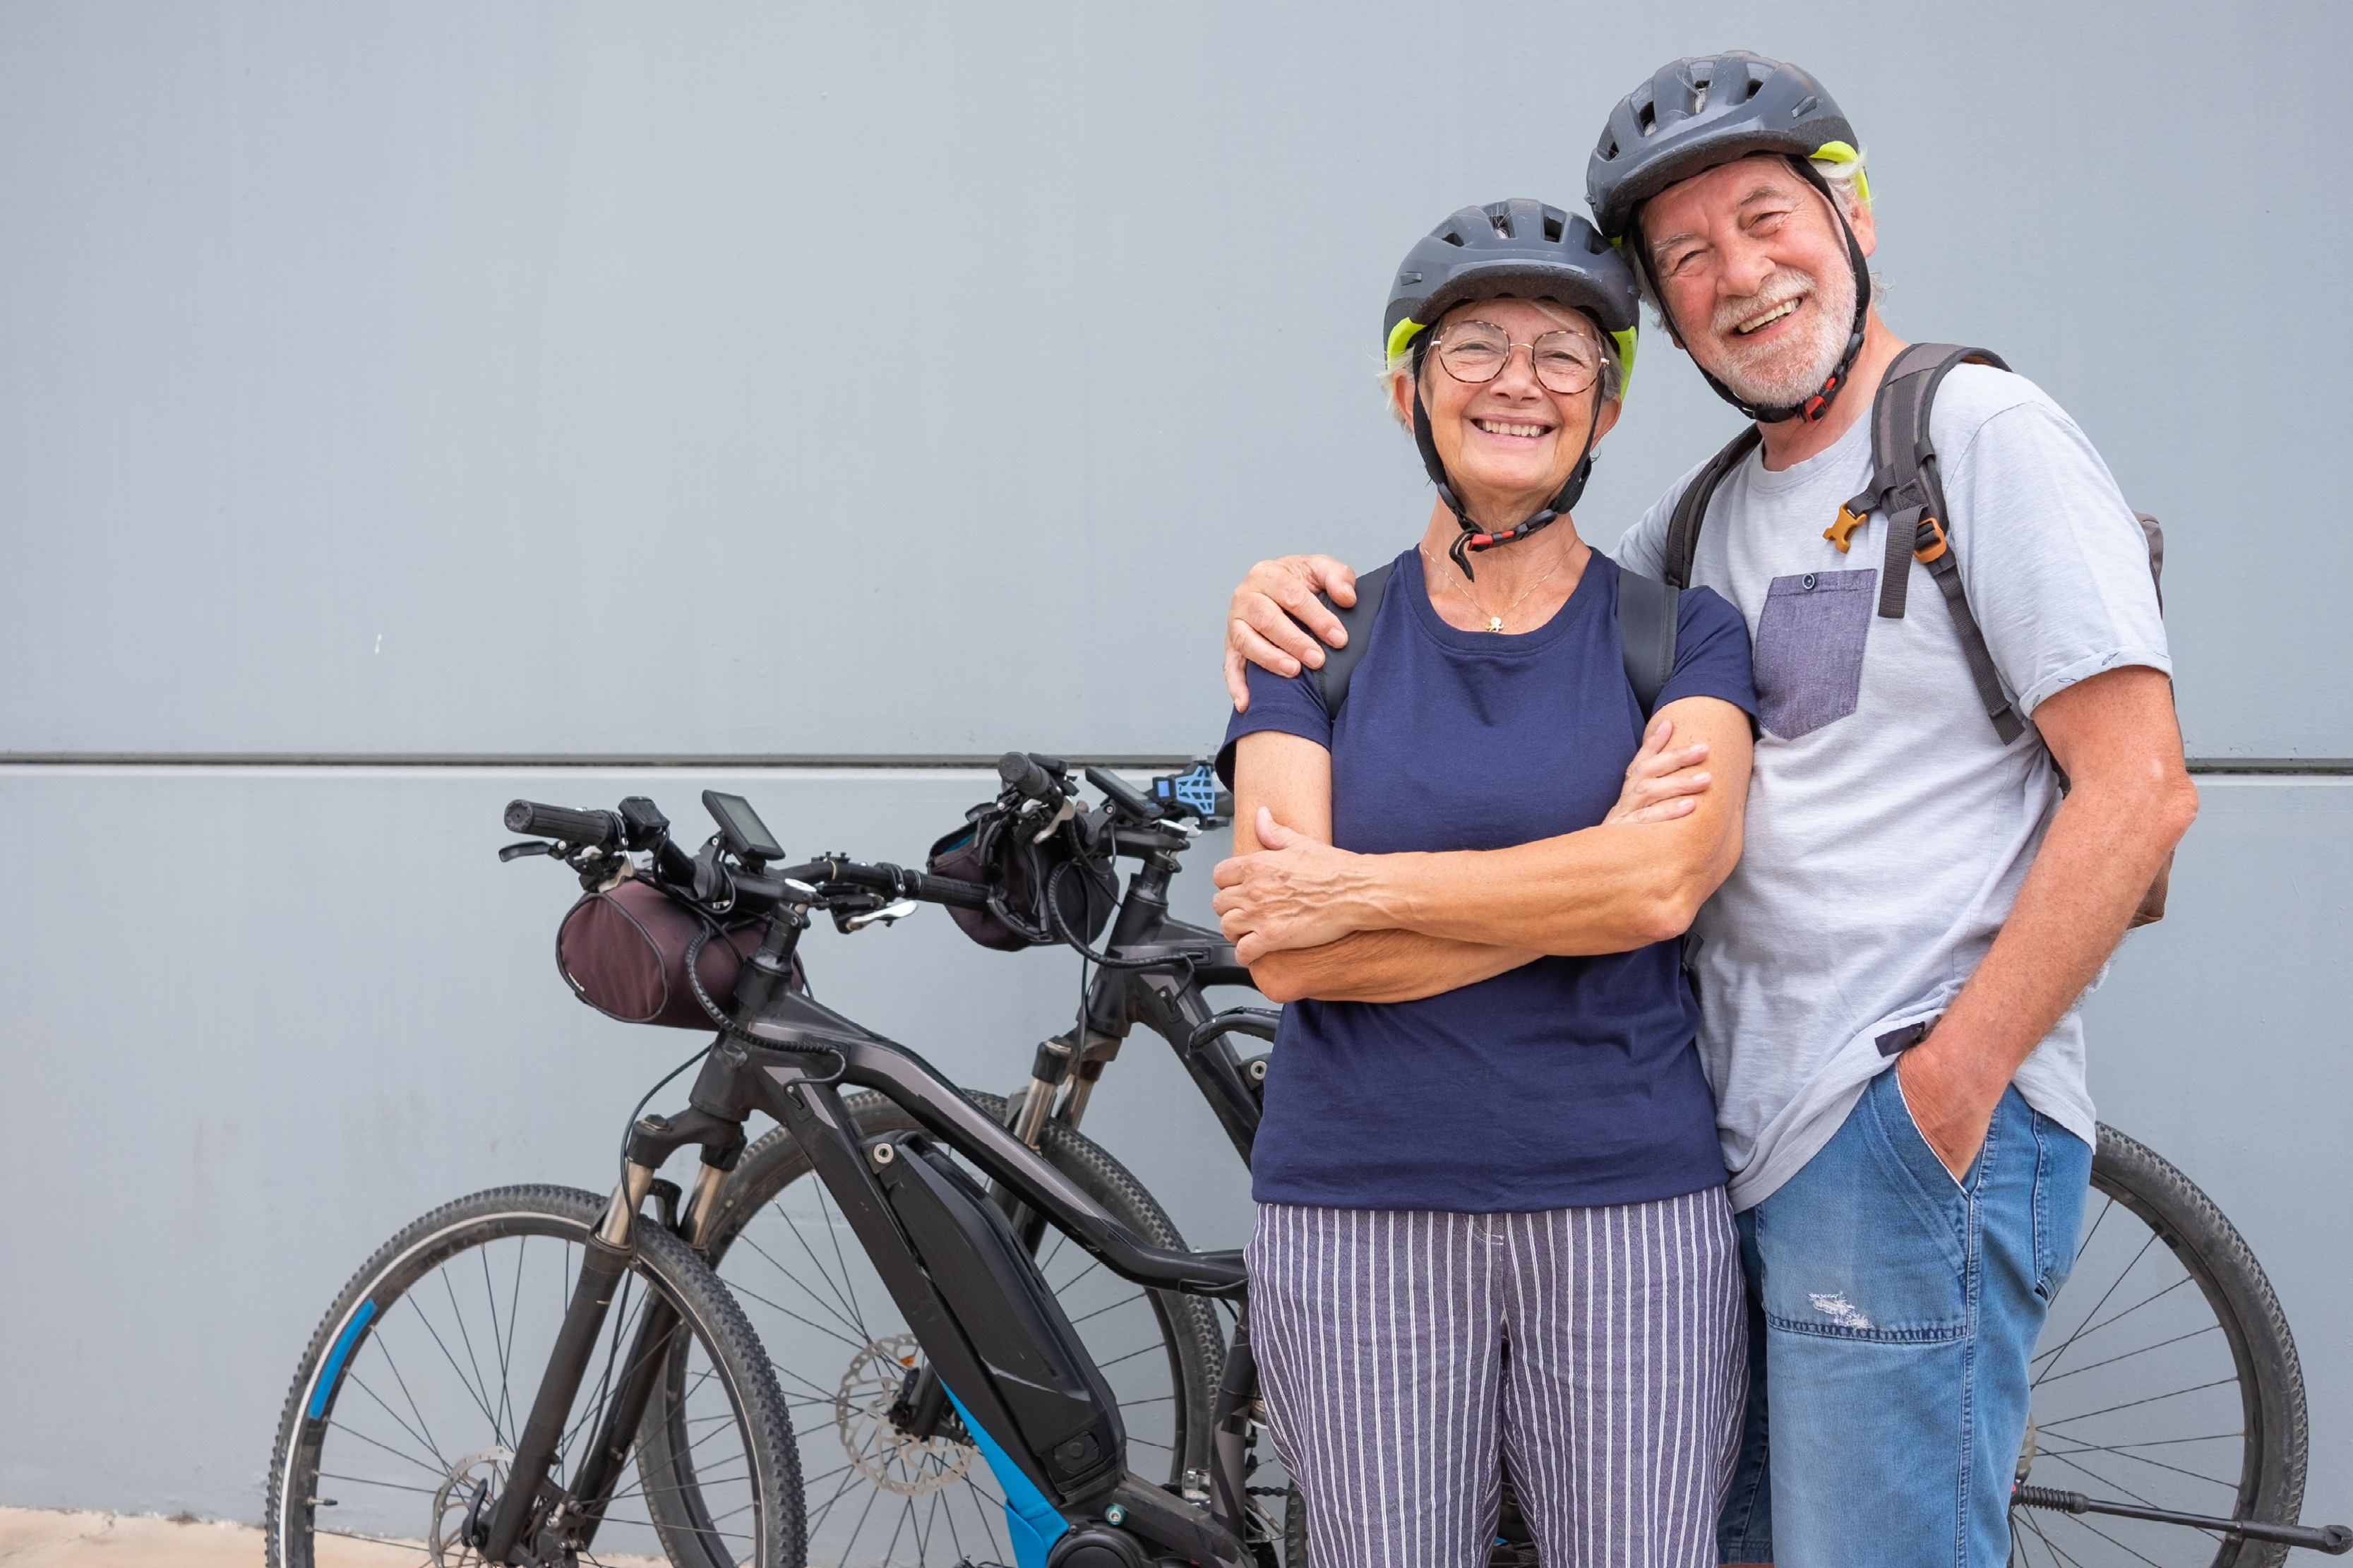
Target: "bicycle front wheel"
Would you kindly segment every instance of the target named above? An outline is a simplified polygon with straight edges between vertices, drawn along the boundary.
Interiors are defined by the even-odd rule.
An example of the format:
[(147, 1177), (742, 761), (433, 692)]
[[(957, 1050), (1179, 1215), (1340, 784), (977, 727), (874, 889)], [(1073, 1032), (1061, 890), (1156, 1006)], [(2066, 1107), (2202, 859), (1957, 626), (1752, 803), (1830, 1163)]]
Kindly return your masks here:
[[(780, 1129), (753, 1145), (729, 1180), (710, 1251), (714, 1268), (757, 1327), (791, 1415), (804, 1479), (810, 1564), (918, 1568), (924, 1563), (1012, 1563), (1001, 1489), (952, 1407), (932, 1424), (913, 1407), (921, 1351), (892, 1300), (789, 1132)], [(1214, 1310), (1201, 1299), (1147, 1289), (1113, 1275), (1060, 1233), (1048, 1231), (1036, 1262), (1113, 1394), (1127, 1434), (1129, 1468), (1183, 1489), (1189, 1471), (1205, 1472), (1212, 1408), (1223, 1367), (1223, 1339)], [(1155, 1201), (1108, 1154), (1072, 1129), (1049, 1122), (1042, 1153), (1135, 1236), (1155, 1246), (1180, 1250), (1185, 1243)], [(859, 1093), (842, 1101), (864, 1138), (914, 1128), (913, 1117), (880, 1094)], [(968, 1095), (986, 1114), (1001, 1121), (1005, 1103), (996, 1096)]]
[[(2268, 1280), (2237, 1230), (2180, 1172), (2137, 1142), (2102, 1124), (2075, 1268), (2047, 1321), (2032, 1365), (2031, 1426), (2018, 1474), (2030, 1484), (2113, 1502), (2202, 1516), (2295, 1522), (2301, 1506), (2307, 1453), (2303, 1378), (2291, 1334)], [(2275, 1568), (2289, 1549), (2174, 1525), (2020, 1506), (2012, 1508), (2012, 1563), (2051, 1568)]]
[[(312, 1338), (290, 1392), (273, 1458), (266, 1523), (269, 1568), (331, 1568), (377, 1563), (474, 1568), (482, 1559), (469, 1539), (496, 1500), (572, 1294), (586, 1239), (603, 1215), (606, 1201), (583, 1191), (534, 1185), (485, 1192), (434, 1210), (387, 1242), (347, 1286)], [(551, 1482), (567, 1489), (638, 1356), (664, 1358), (685, 1373), (671, 1390), (700, 1458), (690, 1506), (650, 1495), (662, 1472), (624, 1468), (578, 1561), (600, 1564), (664, 1555), (682, 1568), (800, 1568), (802, 1541), (798, 1471), (781, 1397), (749, 1324), (706, 1267), (677, 1239), (649, 1222), (638, 1226), (636, 1262), (613, 1296), (605, 1327), (563, 1429)], [(649, 1310), (674, 1314), (675, 1327), (643, 1345), (638, 1331)]]

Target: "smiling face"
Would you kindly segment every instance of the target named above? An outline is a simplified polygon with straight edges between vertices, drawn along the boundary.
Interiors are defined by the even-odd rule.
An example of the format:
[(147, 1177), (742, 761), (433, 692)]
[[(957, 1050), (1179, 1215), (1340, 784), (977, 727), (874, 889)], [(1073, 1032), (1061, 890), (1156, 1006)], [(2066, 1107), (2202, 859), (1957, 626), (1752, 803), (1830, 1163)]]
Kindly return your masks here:
[[(1857, 285), (1844, 237), (1825, 196), (1780, 156), (1759, 154), (1710, 170), (1671, 186), (1642, 207), (1640, 241), (1647, 246), (1651, 274), (1680, 341), (1704, 368), (1751, 405), (1785, 406), (1803, 403), (1836, 370), (1853, 327)], [(1865, 256), (1874, 248), (1875, 234), (1869, 208), (1859, 205), (1846, 216)]]
[[(1461, 382), (1440, 367), (1435, 345), (1423, 355), (1420, 389), (1436, 447), (1460, 498), (1483, 525), (1509, 528), (1552, 499), (1567, 479), (1583, 452), (1596, 405), (1594, 387), (1565, 395), (1549, 391), (1535, 375), (1530, 350), (1514, 347), (1503, 370), (1491, 381), (1477, 384)], [(1498, 328), (1516, 344), (1531, 344), (1543, 334), (1567, 330), (1588, 337), (1598, 355), (1603, 340), (1590, 320), (1576, 310), (1545, 301), (1497, 299), (1468, 302), (1448, 311), (1432, 331), (1433, 345), (1444, 343), (1448, 331), (1478, 321)], [(1390, 382), (1398, 418), (1410, 421), (1414, 388), (1402, 370)], [(1602, 402), (1596, 439), (1615, 423), (1620, 405)]]

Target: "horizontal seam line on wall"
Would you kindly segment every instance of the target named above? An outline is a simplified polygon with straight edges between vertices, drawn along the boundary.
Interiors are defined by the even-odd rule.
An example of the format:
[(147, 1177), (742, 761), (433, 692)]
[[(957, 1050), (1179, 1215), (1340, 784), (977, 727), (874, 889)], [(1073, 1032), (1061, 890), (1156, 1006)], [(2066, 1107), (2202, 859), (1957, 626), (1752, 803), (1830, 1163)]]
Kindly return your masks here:
[[(778, 754), (656, 753), (632, 754), (484, 753), (89, 752), (0, 752), (0, 766), (175, 766), (431, 768), (686, 769), (994, 769), (1001, 754)], [(1177, 754), (1117, 754), (1072, 758), (1073, 764), (1117, 768), (1186, 768), (1198, 758)]]
[[(987, 769), (996, 766), (997, 754), (923, 753), (802, 754), (658, 753), (575, 754), (571, 753), (158, 752), (0, 752), (0, 766), (216, 766), (619, 769)], [(2353, 758), (2189, 758), (2186, 766), (2192, 774), (2306, 775), (2353, 775)], [(1122, 754), (1072, 758), (1075, 763), (1116, 768), (1182, 768), (1199, 759), (1187, 754)]]

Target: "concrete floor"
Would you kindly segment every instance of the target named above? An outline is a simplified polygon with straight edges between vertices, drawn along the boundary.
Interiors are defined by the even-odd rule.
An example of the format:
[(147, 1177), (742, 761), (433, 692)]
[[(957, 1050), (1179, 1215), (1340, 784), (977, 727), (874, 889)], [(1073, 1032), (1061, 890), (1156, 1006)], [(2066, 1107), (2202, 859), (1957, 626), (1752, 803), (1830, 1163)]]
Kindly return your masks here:
[[(209, 1521), (102, 1513), (0, 1509), (0, 1564), (6, 1568), (263, 1568), (266, 1552), (259, 1528)], [(427, 1561), (422, 1545), (402, 1547), (364, 1542), (321, 1541), (317, 1556), (319, 1568), (403, 1568)], [(607, 1568), (650, 1568), (656, 1560), (632, 1557), (601, 1559)]]

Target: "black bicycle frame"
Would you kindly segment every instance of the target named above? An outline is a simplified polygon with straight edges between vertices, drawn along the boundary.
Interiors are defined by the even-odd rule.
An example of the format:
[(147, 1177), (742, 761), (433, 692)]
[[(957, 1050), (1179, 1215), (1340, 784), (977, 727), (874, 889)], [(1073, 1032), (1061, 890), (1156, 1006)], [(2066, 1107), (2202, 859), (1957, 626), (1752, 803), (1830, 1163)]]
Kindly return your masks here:
[[(1101, 1209), (1082, 1190), (913, 1052), (798, 994), (777, 994), (711, 1052), (680, 1115), (642, 1119), (632, 1131), (626, 1173), (591, 1249), (509, 1477), (482, 1542), (488, 1561), (505, 1562), (527, 1540), (539, 1558), (564, 1524), (579, 1545), (588, 1542), (663, 1361), (664, 1325), (649, 1316), (573, 1491), (536, 1523), (561, 1417), (579, 1388), (617, 1280), (628, 1268), (631, 1226), (659, 1165), (681, 1145), (740, 1149), (744, 1121), (757, 1110), (791, 1130), (990, 1461), (1010, 1502), (1009, 1527), (1029, 1523), (1046, 1544), (1078, 1523), (1113, 1518), (1152, 1554), (1244, 1568), (1241, 1475), (1218, 1476), (1211, 1507), (1198, 1507), (1128, 1471), (1117, 1405), (999, 1205), (944, 1157), (953, 1150), (1122, 1278), (1148, 1288), (1219, 1297), (1241, 1306), (1246, 1277), (1239, 1252), (1176, 1252), (1148, 1246)], [(923, 1130), (863, 1141), (841, 1103), (838, 1084), (875, 1089), (908, 1111)], [(1253, 1384), (1228, 1391), (1237, 1409), (1256, 1395)], [(1220, 1427), (1240, 1419), (1221, 1406)]]

